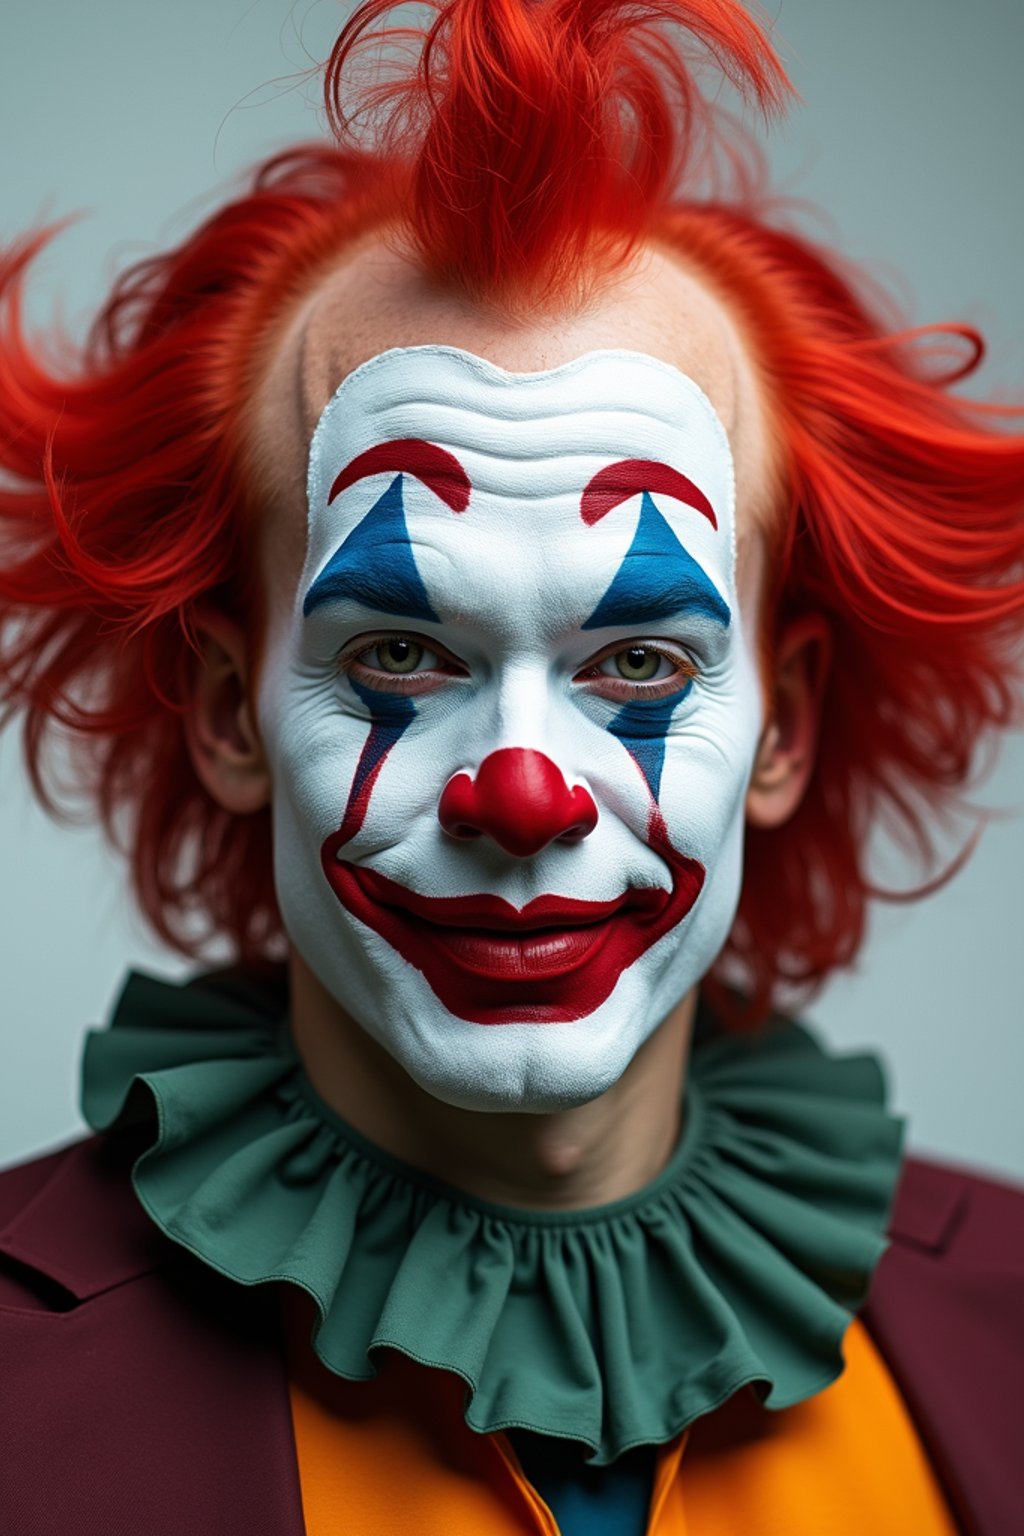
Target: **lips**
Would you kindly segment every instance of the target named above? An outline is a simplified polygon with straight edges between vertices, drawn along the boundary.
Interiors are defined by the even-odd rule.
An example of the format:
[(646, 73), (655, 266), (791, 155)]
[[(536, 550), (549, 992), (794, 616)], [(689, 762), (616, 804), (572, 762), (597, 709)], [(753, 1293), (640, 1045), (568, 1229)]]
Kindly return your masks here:
[(672, 869), (672, 889), (631, 888), (610, 901), (588, 902), (552, 895), (540, 896), (520, 909), (490, 892), (458, 897), (428, 897), (367, 868), (337, 859), (337, 852), (347, 838), (341, 831), (326, 840), (321, 851), (324, 874), (345, 909), (389, 943), (405, 960), (420, 971), (441, 1003), (455, 1016), (480, 1024), (569, 1022), (593, 1012), (609, 996), (622, 973), (688, 913), (699, 895), (705, 876), (704, 866), (671, 848), (660, 827), (652, 827), (652, 844)]

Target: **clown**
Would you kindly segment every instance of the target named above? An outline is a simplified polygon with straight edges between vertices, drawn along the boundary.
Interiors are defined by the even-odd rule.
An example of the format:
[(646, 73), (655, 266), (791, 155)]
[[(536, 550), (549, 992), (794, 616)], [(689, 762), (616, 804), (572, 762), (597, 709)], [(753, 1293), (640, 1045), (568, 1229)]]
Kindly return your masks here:
[[(980, 733), (1010, 719), (1009, 652), (1020, 608), (1022, 440), (993, 436), (888, 337), (825, 258), (744, 203), (684, 196), (687, 159), (714, 125), (671, 28), (681, 22), (768, 109), (788, 88), (767, 36), (739, 5), (436, 0), (418, 63), (379, 90), (357, 68), (390, 7), (368, 0), (344, 29), (327, 68), (327, 103), (341, 143), (284, 156), (177, 251), (122, 281), (80, 382), (47, 377), (15, 337), (0, 355), (5, 466), (30, 486), (0, 499), (13, 553), (0, 584), (11, 625), (0, 660), (4, 696), (30, 713), (30, 751), (51, 719), (81, 732), (103, 813), (132, 817), (135, 886), (158, 931), (188, 949), (197, 910), (238, 961), (181, 989), (131, 977), (109, 1028), (89, 1037), (82, 1104), (96, 1135), (0, 1180), (0, 1320), (11, 1370), (0, 1497), (22, 1535), (55, 1528), (42, 1471), (78, 1530), (631, 1532), (883, 1530), (1005, 1532), (1019, 1507), (1009, 1458), (979, 1461), (959, 1433), (965, 1414), (999, 1443), (998, 1382), (1015, 1336), (987, 1331), (996, 1286), (957, 1302), (959, 1271), (990, 1263), (992, 1235), (1020, 1222), (1018, 1193), (908, 1157), (874, 1057), (831, 1057), (807, 1029), (770, 1011), (785, 981), (815, 985), (857, 948), (869, 885), (861, 860), (869, 813), (894, 804), (913, 827), (966, 777)], [(353, 148), (348, 122), (363, 101), (387, 108), (378, 142)], [(934, 1348), (940, 1329), (964, 1345), (959, 1373)], [(28, 249), (6, 264), (12, 304)]]
[[(289, 787), (274, 806), (279, 892), (287, 928), (318, 978), (430, 1093), (468, 1108), (550, 1110), (594, 1099), (618, 1081), (638, 1049), (706, 971), (727, 937), (739, 892), (742, 803), (761, 721), (755, 660), (736, 602), (733, 467), (726, 434), (706, 395), (686, 377), (640, 353), (598, 351), (543, 373), (507, 373), (464, 351), (428, 346), (387, 351), (348, 374), (316, 427), (310, 459), (308, 552), (287, 632), (270, 638), (258, 712), (275, 782)], [(338, 785), (351, 782), (337, 829)], [(376, 1004), (383, 991), (393, 999), (385, 1018)]]

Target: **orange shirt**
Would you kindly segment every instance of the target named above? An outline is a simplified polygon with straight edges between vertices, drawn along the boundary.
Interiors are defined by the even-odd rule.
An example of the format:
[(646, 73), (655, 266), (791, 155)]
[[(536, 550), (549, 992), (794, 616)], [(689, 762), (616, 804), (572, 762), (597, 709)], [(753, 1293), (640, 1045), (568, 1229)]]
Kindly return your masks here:
[[(897, 1536), (957, 1536), (957, 1528), (896, 1387), (863, 1325), (855, 1318), (844, 1339), (845, 1370), (837, 1381), (807, 1401), (776, 1413), (764, 1410), (748, 1389), (660, 1450), (647, 1536)], [(528, 1536), (557, 1536), (558, 1528), (544, 1501), (527, 1481), (506, 1436), (474, 1433), (463, 1421), (464, 1384), (453, 1376), (389, 1354), (374, 1382), (351, 1384), (333, 1376), (317, 1363), (293, 1325), (291, 1343), (291, 1401), (307, 1536)]]

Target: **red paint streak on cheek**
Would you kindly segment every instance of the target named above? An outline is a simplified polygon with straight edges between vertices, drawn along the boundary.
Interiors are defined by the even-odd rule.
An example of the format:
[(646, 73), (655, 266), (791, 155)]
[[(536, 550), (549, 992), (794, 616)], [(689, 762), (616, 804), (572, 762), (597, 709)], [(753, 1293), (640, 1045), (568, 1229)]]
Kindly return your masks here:
[[(650, 800), (647, 822), (647, 845), (664, 860), (672, 871), (674, 898), (678, 922), (687, 916), (704, 886), (707, 871), (702, 862), (688, 857), (677, 850), (672, 841), (666, 820), (658, 802), (651, 792), (647, 776), (639, 762), (630, 754), (642, 778)], [(680, 892), (685, 892), (681, 901), (675, 901)]]
[(326, 873), (329, 865), (335, 861), (338, 850), (354, 838), (364, 823), (376, 781), (400, 733), (390, 726), (373, 726), (363, 746), (353, 779), (341, 824), (339, 830), (326, 839), (321, 850), (321, 861)]
[(655, 802), (650, 809), (648, 818), (647, 839), (650, 846), (660, 853), (667, 847), (671, 846), (666, 822), (659, 806)]

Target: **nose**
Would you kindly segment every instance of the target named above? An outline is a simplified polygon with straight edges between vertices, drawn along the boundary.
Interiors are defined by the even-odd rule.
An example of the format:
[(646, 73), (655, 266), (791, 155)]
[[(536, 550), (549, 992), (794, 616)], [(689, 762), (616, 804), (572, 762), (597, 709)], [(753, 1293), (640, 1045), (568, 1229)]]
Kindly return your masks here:
[(454, 775), (442, 792), (437, 815), (447, 834), (460, 840), (486, 835), (506, 851), (520, 858), (532, 857), (554, 841), (575, 842), (587, 836), (597, 824), (598, 809), (586, 787), (569, 788), (558, 766), (542, 752), (521, 748), (503, 748), (486, 756), (473, 780), (465, 771)]

